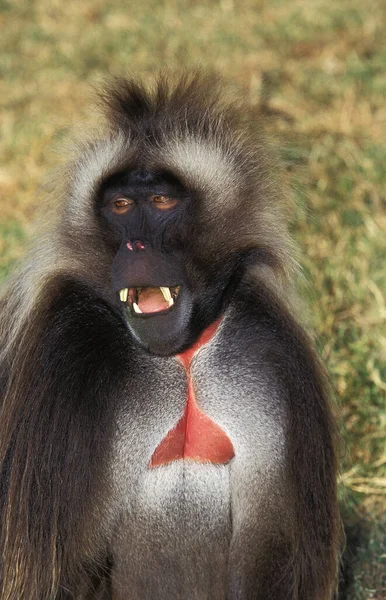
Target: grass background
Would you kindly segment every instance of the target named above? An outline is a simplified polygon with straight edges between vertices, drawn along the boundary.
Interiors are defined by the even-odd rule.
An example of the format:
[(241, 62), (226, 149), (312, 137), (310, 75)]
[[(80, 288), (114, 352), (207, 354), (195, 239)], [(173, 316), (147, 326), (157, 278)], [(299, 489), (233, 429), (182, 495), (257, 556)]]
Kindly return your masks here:
[(322, 354), (328, 366), (336, 389), (344, 439), (340, 490), (348, 540), (341, 596), (349, 600), (386, 599), (386, 299), (386, 172), (386, 0), (242, 0), (206, 0), (144, 0), (137, 2), (86, 0), (0, 0), (0, 278), (5, 277), (23, 252), (38, 199), (36, 190), (57, 160), (53, 151), (75, 123), (96, 123), (90, 111), (90, 87), (107, 74), (138, 73), (146, 76), (165, 66), (172, 68), (195, 65), (210, 66), (244, 86), (252, 104), (262, 103), (269, 118), (269, 128), (279, 140), (297, 198), (306, 208), (297, 210), (293, 231), (305, 251), (304, 267), (311, 284), (309, 300)]

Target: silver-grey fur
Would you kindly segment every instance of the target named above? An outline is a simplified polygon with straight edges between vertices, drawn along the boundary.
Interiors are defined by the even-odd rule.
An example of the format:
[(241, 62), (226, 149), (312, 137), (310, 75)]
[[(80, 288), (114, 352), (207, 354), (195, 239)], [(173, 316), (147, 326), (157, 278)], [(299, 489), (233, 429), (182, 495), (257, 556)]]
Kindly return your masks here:
[[(241, 102), (227, 99), (217, 81), (201, 75), (186, 75), (172, 85), (164, 75), (150, 89), (135, 81), (117, 81), (104, 92), (107, 131), (99, 139), (82, 142), (49, 191), (52, 217), (42, 238), (10, 281), (1, 300), (0, 345), (2, 410), (0, 416), (1, 501), (2, 513), (0, 582), (2, 600), (121, 600), (145, 598), (271, 600), (330, 600), (335, 590), (339, 520), (336, 505), (334, 436), (324, 372), (295, 312), (297, 264), (296, 253), (287, 229), (287, 195), (260, 120)], [(193, 359), (192, 372), (198, 404), (231, 438), (236, 455), (228, 465), (204, 465), (182, 460), (154, 469), (147, 468), (154, 450), (183, 413), (186, 400), (186, 374), (174, 356), (160, 357), (145, 352), (126, 328), (110, 283), (112, 256), (95, 206), (101, 184), (113, 173), (139, 166), (150, 171), (170, 171), (193, 195), (199, 207), (191, 235), (196, 264), (210, 266), (248, 252), (250, 256), (214, 339)], [(199, 288), (205, 290), (204, 274), (196, 267)]]

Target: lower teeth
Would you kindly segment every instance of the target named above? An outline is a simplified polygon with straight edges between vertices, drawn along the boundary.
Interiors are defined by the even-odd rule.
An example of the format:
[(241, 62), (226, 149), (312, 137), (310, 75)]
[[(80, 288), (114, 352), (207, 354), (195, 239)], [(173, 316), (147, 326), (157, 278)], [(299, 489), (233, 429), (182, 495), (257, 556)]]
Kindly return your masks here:
[(134, 313), (135, 312), (141, 314), (143, 313), (141, 312), (143, 312), (135, 302), (133, 302)]

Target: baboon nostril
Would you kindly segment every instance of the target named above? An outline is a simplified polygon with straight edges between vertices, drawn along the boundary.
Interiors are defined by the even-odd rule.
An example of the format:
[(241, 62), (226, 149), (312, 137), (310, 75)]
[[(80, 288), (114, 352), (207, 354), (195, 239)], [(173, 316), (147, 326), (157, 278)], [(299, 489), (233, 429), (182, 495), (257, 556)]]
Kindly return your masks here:
[(137, 240), (137, 241), (134, 242), (135, 249), (138, 250), (144, 250), (145, 248), (144, 242), (143, 244), (142, 242)]

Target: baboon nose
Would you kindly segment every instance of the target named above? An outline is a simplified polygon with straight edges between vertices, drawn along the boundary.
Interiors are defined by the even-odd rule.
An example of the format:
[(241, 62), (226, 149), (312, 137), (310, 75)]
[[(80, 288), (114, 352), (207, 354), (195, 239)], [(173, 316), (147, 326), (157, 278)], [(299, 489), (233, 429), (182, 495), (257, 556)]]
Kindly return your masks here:
[(145, 244), (139, 240), (132, 242), (129, 240), (126, 244), (127, 248), (131, 251), (136, 250), (144, 250), (145, 248)]

